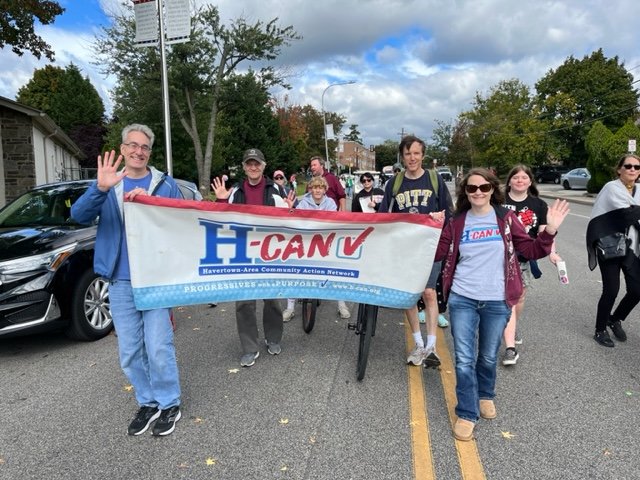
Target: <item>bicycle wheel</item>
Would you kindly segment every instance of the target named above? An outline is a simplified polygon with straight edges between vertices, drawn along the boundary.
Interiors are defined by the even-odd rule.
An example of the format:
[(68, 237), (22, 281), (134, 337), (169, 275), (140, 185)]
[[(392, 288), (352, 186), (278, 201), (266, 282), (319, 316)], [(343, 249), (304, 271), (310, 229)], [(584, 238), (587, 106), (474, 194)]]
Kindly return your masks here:
[(303, 329), (306, 333), (310, 333), (314, 328), (317, 306), (318, 302), (314, 299), (302, 299), (302, 315)]
[(359, 346), (357, 366), (357, 380), (360, 381), (364, 378), (367, 365), (371, 339), (375, 334), (378, 307), (377, 306), (365, 304), (365, 305), (360, 304), (358, 311), (358, 323), (359, 327), (356, 331), (359, 335)]

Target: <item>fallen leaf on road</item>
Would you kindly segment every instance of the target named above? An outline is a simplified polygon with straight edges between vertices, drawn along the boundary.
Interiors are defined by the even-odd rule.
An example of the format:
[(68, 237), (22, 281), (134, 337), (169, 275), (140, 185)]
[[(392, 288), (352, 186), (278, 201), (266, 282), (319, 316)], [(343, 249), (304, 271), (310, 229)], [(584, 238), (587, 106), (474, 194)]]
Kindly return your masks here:
[(180, 463), (178, 466), (178, 468), (188, 468), (188, 464), (183, 462), (184, 463)]
[(241, 370), (237, 368), (232, 368), (234, 369), (230, 369), (229, 368), (228, 373), (233, 374), (237, 373)]
[(632, 396), (633, 394), (633, 392), (631, 391), (627, 391), (624, 393), (628, 396)]
[(198, 331), (201, 329), (199, 327), (195, 327), (194, 326), (193, 331)]
[(133, 387), (132, 385), (128, 385), (124, 387), (124, 390), (128, 392), (129, 392), (133, 391)]
[(281, 418), (279, 422), (281, 424), (285, 424), (285, 425), (289, 423), (289, 420), (285, 418)]
[(90, 367), (93, 367), (97, 365), (97, 363), (94, 363), (90, 364)]
[(313, 444), (317, 443), (316, 442), (315, 436), (314, 438), (313, 436), (309, 438), (309, 442)]
[(288, 469), (286, 465), (284, 466), (279, 470), (283, 471), (287, 471)]
[(3, 465), (5, 462), (5, 460), (1, 458), (0, 459), (0, 465)]
[(604, 455), (607, 456), (611, 455), (612, 453), (609, 449), (605, 449), (603, 452)]
[(208, 466), (214, 465), (216, 464), (216, 460), (212, 458), (207, 458), (205, 462)]
[(501, 434), (505, 439), (512, 439), (515, 435), (507, 431), (502, 431)]
[(198, 424), (203, 422), (202, 418), (198, 417), (195, 417), (193, 421), (194, 421), (194, 423)]

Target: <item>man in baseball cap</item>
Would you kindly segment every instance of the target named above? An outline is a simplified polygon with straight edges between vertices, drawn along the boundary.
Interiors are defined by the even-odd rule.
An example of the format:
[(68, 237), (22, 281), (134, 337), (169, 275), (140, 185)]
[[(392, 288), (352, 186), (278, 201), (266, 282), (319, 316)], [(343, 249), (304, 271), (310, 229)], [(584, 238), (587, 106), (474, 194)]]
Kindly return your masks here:
[(250, 160), (255, 160), (257, 161), (264, 166), (266, 165), (265, 157), (264, 156), (262, 152), (258, 149), (249, 149), (244, 152), (243, 157), (243, 164)]

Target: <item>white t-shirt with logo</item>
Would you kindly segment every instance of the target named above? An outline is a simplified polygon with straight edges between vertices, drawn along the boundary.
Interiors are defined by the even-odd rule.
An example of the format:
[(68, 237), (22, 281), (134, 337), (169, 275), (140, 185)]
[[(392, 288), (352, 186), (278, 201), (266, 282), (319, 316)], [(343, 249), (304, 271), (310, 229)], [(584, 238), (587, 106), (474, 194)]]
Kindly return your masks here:
[(476, 300), (493, 301), (505, 300), (505, 285), (504, 244), (500, 233), (495, 212), (492, 208), (488, 214), (481, 216), (475, 216), (471, 211), (467, 212), (462, 237), (459, 248), (459, 259), (454, 276), (451, 291), (468, 298)]

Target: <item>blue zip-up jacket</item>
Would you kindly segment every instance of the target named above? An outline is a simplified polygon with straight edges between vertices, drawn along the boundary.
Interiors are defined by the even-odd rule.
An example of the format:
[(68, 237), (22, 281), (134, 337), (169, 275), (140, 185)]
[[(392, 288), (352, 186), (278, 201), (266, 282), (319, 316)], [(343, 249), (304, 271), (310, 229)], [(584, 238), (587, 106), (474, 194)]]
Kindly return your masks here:
[[(80, 224), (91, 224), (99, 215), (94, 255), (94, 271), (107, 279), (111, 279), (120, 253), (121, 239), (124, 225), (123, 218), (123, 183), (121, 182), (107, 192), (103, 192), (98, 189), (96, 180), (87, 190), (71, 207), (71, 217)], [(171, 198), (183, 198), (178, 187), (173, 178), (149, 165), (152, 176), (149, 191), (153, 195)]]

